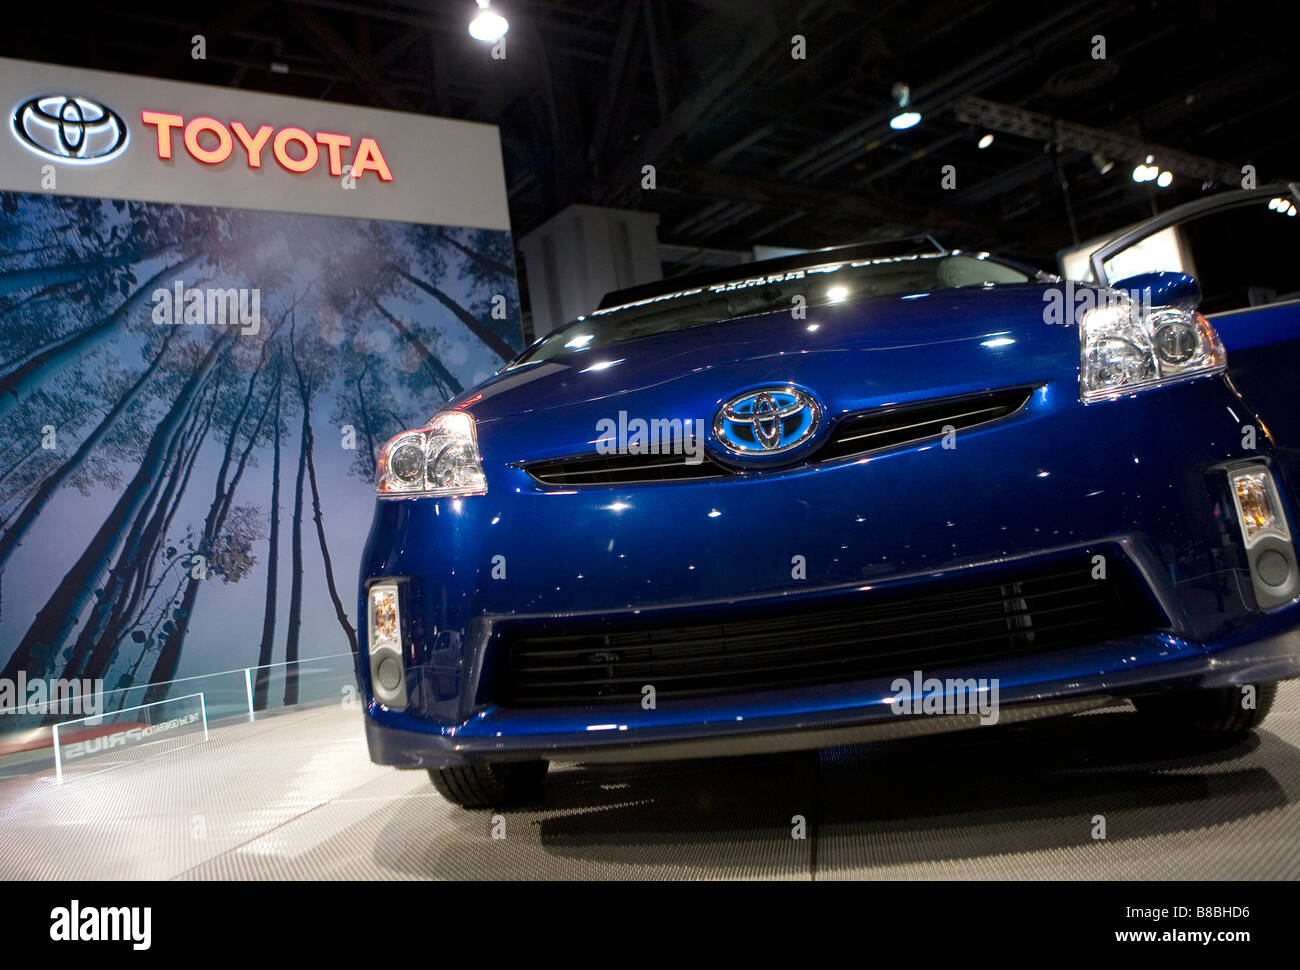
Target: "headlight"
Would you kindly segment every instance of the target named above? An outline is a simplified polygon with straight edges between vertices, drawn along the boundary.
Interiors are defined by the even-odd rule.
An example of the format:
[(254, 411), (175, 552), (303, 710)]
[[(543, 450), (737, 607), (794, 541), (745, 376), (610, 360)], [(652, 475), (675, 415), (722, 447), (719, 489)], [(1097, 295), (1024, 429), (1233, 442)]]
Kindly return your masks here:
[(1080, 320), (1080, 399), (1088, 402), (1195, 376), (1222, 371), (1226, 366), (1226, 353), (1214, 328), (1200, 313), (1179, 307), (1162, 307), (1148, 311), (1131, 298), (1110, 293), (1105, 304), (1084, 312)]
[(465, 495), (486, 493), (487, 486), (477, 445), (474, 420), (467, 414), (458, 410), (437, 413), (426, 428), (402, 432), (387, 442), (380, 454), (377, 480), (380, 497), (399, 497), (415, 495)]

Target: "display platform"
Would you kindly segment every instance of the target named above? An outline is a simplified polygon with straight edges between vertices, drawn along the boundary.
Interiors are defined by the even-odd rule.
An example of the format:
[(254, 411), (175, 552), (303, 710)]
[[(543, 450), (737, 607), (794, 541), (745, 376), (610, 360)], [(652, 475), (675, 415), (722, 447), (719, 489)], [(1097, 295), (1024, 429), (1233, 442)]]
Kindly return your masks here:
[[(540, 807), (501, 813), (463, 811), (438, 796), (424, 774), (374, 766), (368, 761), (358, 710), (332, 706), (287, 712), (258, 722), (214, 725), (208, 742), (55, 782), (53, 771), (0, 781), (0, 879), (729, 879), (1294, 879), (1300, 877), (1300, 681), (1284, 682), (1264, 729), (1242, 742), (1155, 747), (1138, 741), (1128, 709), (1111, 709), (1038, 724), (801, 754), (634, 766), (553, 766)], [(806, 839), (792, 838), (794, 815), (806, 819)], [(1093, 838), (1103, 815), (1106, 839)]]

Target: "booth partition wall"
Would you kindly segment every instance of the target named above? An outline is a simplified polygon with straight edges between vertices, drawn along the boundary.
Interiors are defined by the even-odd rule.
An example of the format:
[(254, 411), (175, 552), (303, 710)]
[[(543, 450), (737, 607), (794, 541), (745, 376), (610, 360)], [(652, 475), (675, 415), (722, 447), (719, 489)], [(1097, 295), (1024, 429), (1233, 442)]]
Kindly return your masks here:
[[(94, 685), (106, 710), (124, 712), (204, 691), (210, 718), (341, 696), (350, 688), (356, 642), (355, 570), (371, 513), (377, 448), (397, 430), (422, 423), (445, 401), (493, 373), (522, 343), (498, 135), (490, 126), (0, 60), (0, 101), (12, 117), (0, 139), (0, 675), (58, 693), (60, 681)], [(42, 706), (31, 685), (2, 725), (0, 764), (50, 754), (49, 726), (61, 720), (53, 705)]]

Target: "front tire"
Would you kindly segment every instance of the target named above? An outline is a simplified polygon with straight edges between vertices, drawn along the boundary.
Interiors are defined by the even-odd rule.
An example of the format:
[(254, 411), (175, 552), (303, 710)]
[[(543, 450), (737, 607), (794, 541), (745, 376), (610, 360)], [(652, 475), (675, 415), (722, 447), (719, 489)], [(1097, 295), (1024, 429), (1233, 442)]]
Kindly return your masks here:
[(1163, 732), (1169, 732), (1229, 735), (1245, 733), (1259, 726), (1269, 712), (1276, 694), (1277, 682), (1256, 684), (1254, 709), (1243, 708), (1244, 685), (1216, 689), (1172, 691), (1133, 699), (1140, 716), (1148, 727)]
[(476, 764), (427, 769), (435, 789), (451, 802), (467, 809), (506, 807), (535, 801), (540, 795), (548, 766), (547, 761)]

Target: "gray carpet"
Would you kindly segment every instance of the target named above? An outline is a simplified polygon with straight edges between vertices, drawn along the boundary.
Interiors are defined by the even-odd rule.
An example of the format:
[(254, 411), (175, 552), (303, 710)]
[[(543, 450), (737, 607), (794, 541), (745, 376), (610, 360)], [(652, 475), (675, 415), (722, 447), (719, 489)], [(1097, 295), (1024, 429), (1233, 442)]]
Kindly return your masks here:
[[(258, 723), (216, 726), (208, 742), (146, 758), (122, 757), (99, 773), (80, 767), (59, 787), (50, 772), (0, 781), (0, 879), (422, 879), (433, 878), (656, 879), (1300, 879), (1300, 680), (1284, 684), (1264, 729), (1244, 742), (1155, 746), (1137, 739), (1128, 710), (1116, 709), (1027, 725), (810, 753), (638, 766), (553, 766), (540, 808), (504, 813), (504, 838), (494, 838), (491, 814), (458, 810), (436, 794), (423, 773), (398, 771), (369, 764), (357, 710), (328, 707), (283, 714)], [(790, 837), (795, 815), (806, 818), (807, 839)], [(1094, 816), (1105, 816), (1106, 839), (1093, 839)]]

